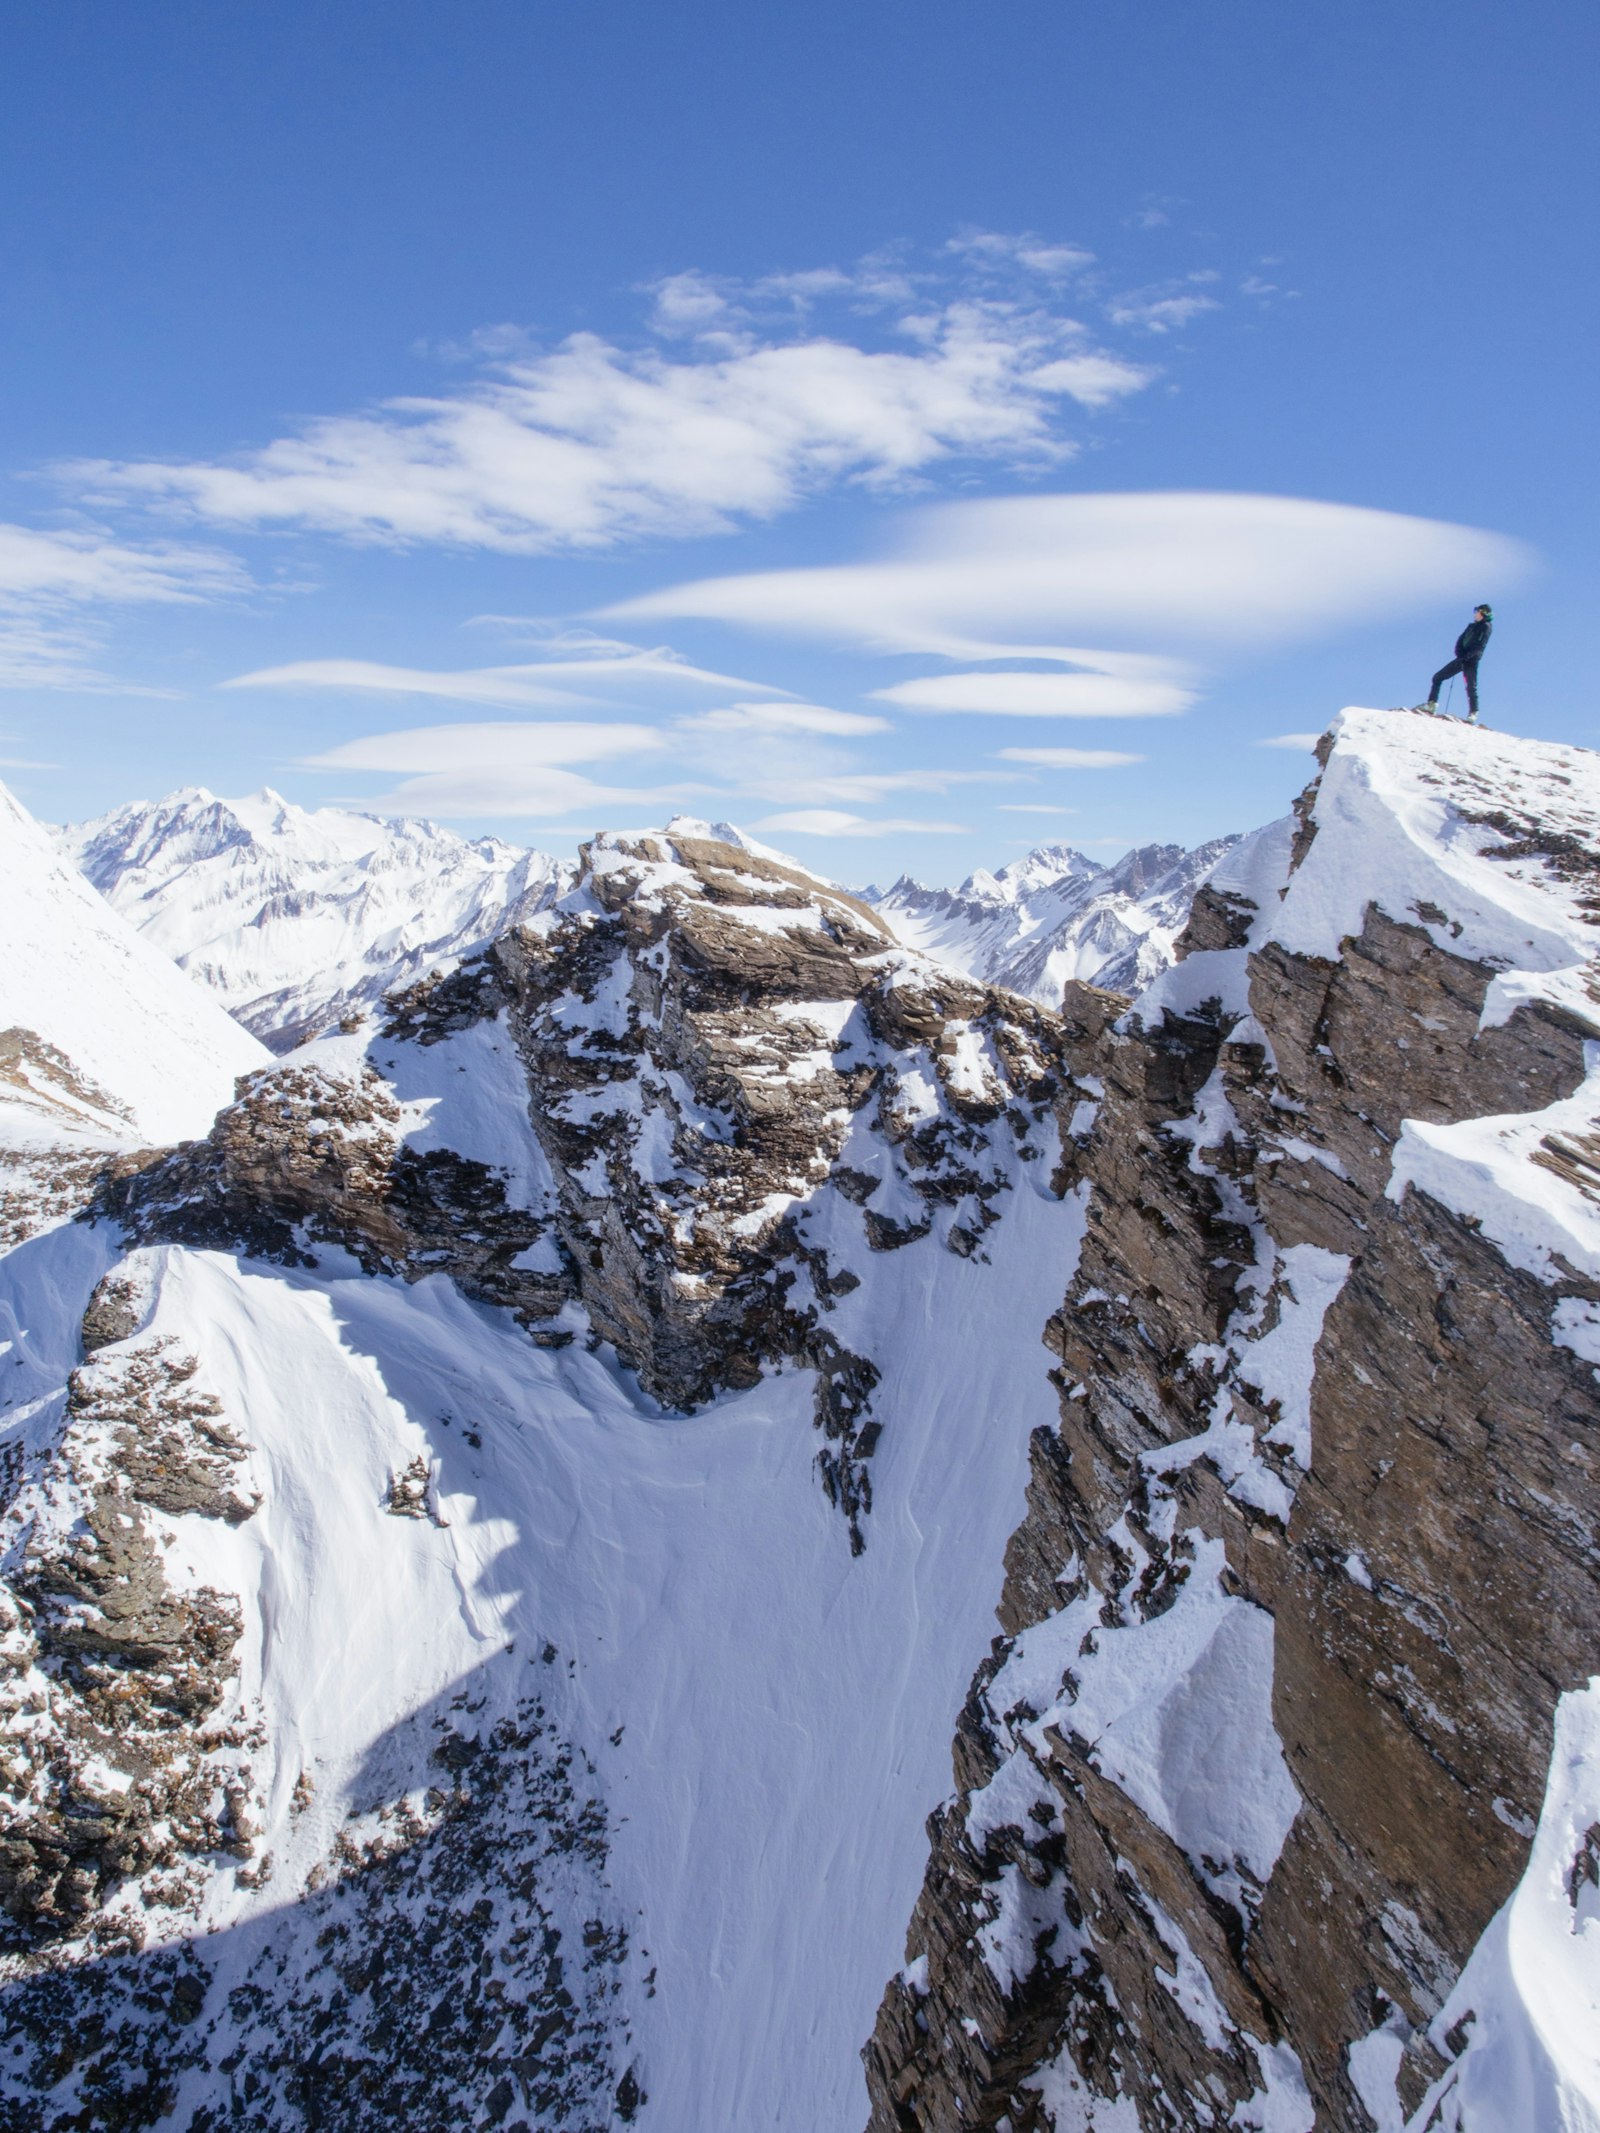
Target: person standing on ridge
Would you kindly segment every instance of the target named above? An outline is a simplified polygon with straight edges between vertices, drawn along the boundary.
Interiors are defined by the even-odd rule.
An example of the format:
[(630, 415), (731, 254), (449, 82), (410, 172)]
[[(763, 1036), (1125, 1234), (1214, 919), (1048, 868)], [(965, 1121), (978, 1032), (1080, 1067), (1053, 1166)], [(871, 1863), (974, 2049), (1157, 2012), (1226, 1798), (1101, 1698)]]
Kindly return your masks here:
[(1437, 713), (1440, 685), (1459, 673), (1463, 677), (1468, 703), (1468, 722), (1478, 722), (1477, 674), (1479, 662), (1492, 633), (1492, 608), (1484, 602), (1475, 609), (1474, 618), (1456, 640), (1454, 658), (1433, 676), (1426, 703), (1420, 708)]

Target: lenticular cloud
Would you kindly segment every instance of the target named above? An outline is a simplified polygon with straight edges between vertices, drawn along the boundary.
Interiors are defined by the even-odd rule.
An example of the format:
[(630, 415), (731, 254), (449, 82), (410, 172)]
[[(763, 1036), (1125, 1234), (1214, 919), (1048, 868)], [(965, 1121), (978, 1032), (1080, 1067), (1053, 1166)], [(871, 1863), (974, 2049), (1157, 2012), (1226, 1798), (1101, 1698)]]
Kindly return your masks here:
[[(1530, 558), (1519, 543), (1477, 529), (1348, 505), (1250, 494), (1182, 492), (1017, 497), (932, 507), (906, 519), (897, 547), (883, 560), (825, 568), (744, 574), (671, 587), (614, 608), (617, 617), (702, 617), (787, 635), (824, 638), (876, 651), (928, 653), (959, 660), (1022, 659), (1054, 662), (1171, 691), (1224, 651), (1282, 644), (1344, 625), (1473, 595), (1524, 574)], [(924, 709), (994, 709), (976, 698), (978, 676), (940, 677), (943, 697), (893, 692), (893, 700)], [(1142, 712), (1181, 708), (1151, 696)]]

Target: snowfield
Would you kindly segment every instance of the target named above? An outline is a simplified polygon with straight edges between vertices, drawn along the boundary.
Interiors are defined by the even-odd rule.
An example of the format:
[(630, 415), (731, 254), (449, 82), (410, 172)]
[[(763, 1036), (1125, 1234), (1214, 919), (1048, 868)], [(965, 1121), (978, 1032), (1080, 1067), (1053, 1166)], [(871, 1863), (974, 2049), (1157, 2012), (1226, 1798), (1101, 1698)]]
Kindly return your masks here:
[(5, 913), (5, 946), (0, 962), (0, 1048), (0, 1114), (6, 1145), (158, 1143), (205, 1131), (218, 1108), (232, 1097), (235, 1077), (267, 1062), (266, 1051), (158, 949), (140, 938), (56, 851), (48, 835), (0, 785), (0, 907)]
[[(659, 1413), (601, 1351), (536, 1349), (506, 1315), (468, 1305), (439, 1277), (409, 1288), (330, 1262), (300, 1274), (167, 1247), (148, 1254), (156, 1297), (147, 1333), (170, 1334), (200, 1354), (207, 1383), (248, 1432), (259, 1513), (236, 1529), (195, 1518), (170, 1520), (176, 1568), (244, 1597), (247, 1637), (238, 1708), (267, 1716), (258, 1768), (274, 1875), (259, 1892), (213, 1881), (202, 1923), (225, 1950), (219, 1995), (257, 1954), (255, 1924), (293, 1901), (343, 1825), (390, 1799), (430, 1783), (426, 1759), (394, 1767), (406, 1720), (462, 1689), (509, 1709), (530, 1676), (548, 1682), (561, 1727), (593, 1762), (613, 1819), (608, 1895), (634, 1936), (626, 2007), (650, 2125), (672, 2133), (735, 2125), (858, 2133), (865, 2107), (858, 2056), (921, 1878), (925, 1816), (949, 1788), (949, 1736), (968, 1677), (990, 1638), (1004, 1540), (1020, 1516), (1028, 1434), (1055, 1414), (1041, 1347), (992, 1335), (1016, 1313), (1042, 1324), (1074, 1246), (1078, 1210), (1021, 1181), (984, 1265), (923, 1244), (887, 1256), (845, 1306), (844, 1338), (894, 1353), (877, 1409), (885, 1418), (870, 1546), (859, 1560), (816, 1483), (809, 1372), (786, 1373), (689, 1419)], [(78, 1354), (77, 1319), (114, 1244), (69, 1224), (0, 1264), (9, 1429), (46, 1429)], [(438, 1521), (388, 1515), (389, 1479), (419, 1455), (427, 1462)], [(227, 2083), (210, 2070), (185, 2081), (178, 2122)], [(313, 1776), (313, 1805), (295, 1812), (300, 1772)]]

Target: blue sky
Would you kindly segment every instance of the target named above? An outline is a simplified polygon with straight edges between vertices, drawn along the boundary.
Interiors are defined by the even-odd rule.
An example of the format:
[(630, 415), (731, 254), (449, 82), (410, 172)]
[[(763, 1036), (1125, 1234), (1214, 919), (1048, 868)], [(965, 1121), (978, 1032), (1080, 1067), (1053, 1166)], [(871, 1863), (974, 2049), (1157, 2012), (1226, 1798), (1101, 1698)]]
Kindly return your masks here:
[(0, 772), (41, 815), (70, 818), (187, 783), (418, 812), (569, 852), (583, 834), (686, 812), (730, 816), (837, 876), (950, 879), (1054, 837), (1106, 852), (1157, 837), (1191, 842), (1280, 813), (1309, 767), (1293, 744), (1345, 703), (1415, 701), (1479, 597), (1498, 611), (1483, 693), (1494, 724), (1593, 745), (1594, 479), (1594, 12), (1563, 4), (1058, 4), (536, 5), (56, 5), (13, 22), (1, 91)]

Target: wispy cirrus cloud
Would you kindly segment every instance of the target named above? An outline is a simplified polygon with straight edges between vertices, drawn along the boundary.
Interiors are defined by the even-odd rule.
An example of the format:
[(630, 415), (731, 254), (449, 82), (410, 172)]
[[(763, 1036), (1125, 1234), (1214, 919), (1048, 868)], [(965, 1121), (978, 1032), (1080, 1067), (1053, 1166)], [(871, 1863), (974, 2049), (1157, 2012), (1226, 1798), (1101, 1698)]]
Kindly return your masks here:
[(244, 591), (251, 581), (242, 564), (212, 548), (187, 547), (173, 542), (122, 541), (102, 528), (44, 531), (32, 526), (0, 525), (0, 688), (105, 690), (127, 688), (100, 670), (98, 663), (108, 609), (156, 604), (171, 606)]
[(428, 542), (523, 552), (599, 549), (637, 538), (702, 535), (769, 518), (839, 482), (890, 491), (963, 459), (1037, 471), (1066, 461), (1079, 442), (1067, 418), (1104, 409), (1149, 385), (1155, 372), (1058, 307), (1054, 287), (1089, 256), (1070, 246), (972, 233), (920, 271), (888, 257), (740, 283), (687, 271), (653, 285), (649, 337), (634, 344), (581, 332), (545, 349), (502, 327), (475, 339), (478, 376), (460, 389), (324, 416), (236, 456), (203, 460), (78, 462), (57, 471), (83, 494), (161, 507), (218, 528), (297, 526), (356, 540), (402, 545)]
[(1074, 771), (1107, 769), (1133, 765), (1147, 760), (1143, 755), (1119, 751), (1098, 749), (1009, 747), (998, 751), (999, 759), (1045, 768)]
[(1258, 746), (1291, 751), (1313, 751), (1321, 737), (1318, 732), (1292, 732), (1264, 738), (1257, 742)]
[(425, 669), (351, 658), (300, 661), (236, 675), (220, 684), (227, 689), (314, 691), (440, 698), (458, 702), (516, 708), (542, 706), (563, 707), (635, 702), (640, 698), (673, 698), (725, 690), (784, 696), (766, 684), (693, 666), (664, 648), (644, 649), (609, 640), (591, 640), (583, 656), (464, 669)]
[(1220, 281), (1220, 274), (1214, 269), (1196, 271), (1176, 281), (1170, 281), (1132, 290), (1110, 300), (1107, 306), (1108, 316), (1115, 325), (1159, 335), (1180, 331), (1195, 319), (1222, 307), (1218, 298), (1206, 286)]

